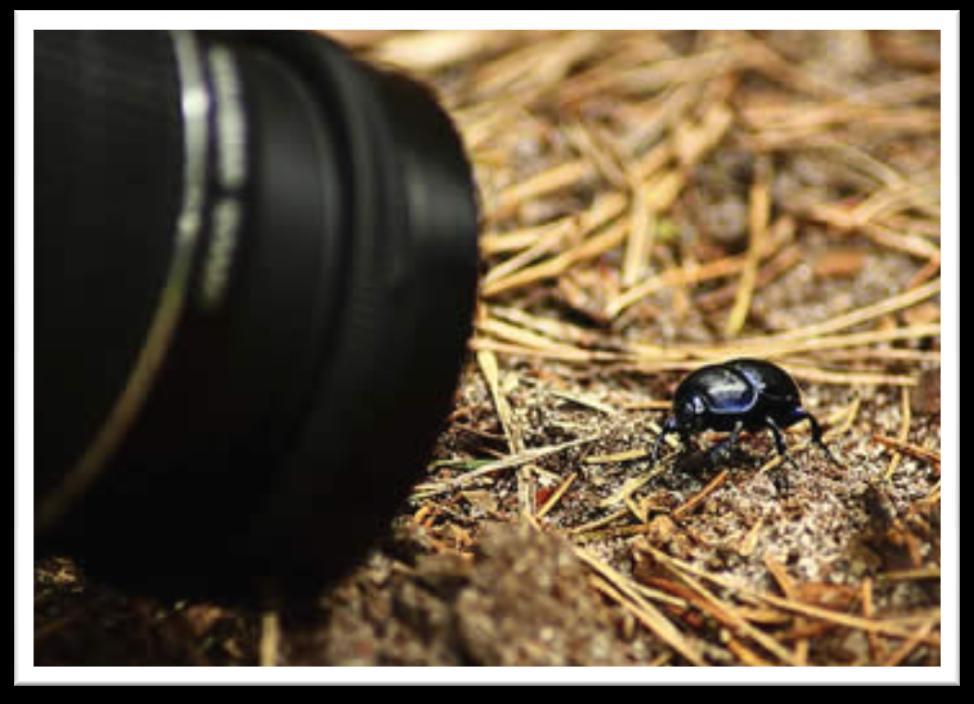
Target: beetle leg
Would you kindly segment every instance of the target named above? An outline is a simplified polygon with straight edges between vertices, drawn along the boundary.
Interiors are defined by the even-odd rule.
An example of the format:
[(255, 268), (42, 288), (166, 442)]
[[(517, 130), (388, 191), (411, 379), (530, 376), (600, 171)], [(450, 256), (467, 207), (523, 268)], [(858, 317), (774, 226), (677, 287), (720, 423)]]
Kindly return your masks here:
[(719, 443), (708, 450), (707, 454), (708, 460), (713, 467), (719, 462), (725, 462), (728, 460), (730, 453), (737, 441), (740, 432), (743, 428), (743, 423), (738, 421), (730, 433), (729, 437)]
[(784, 495), (790, 492), (790, 483), (787, 474), (784, 470), (779, 470), (774, 472), (772, 479), (772, 481), (776, 490), (779, 495)]
[(784, 456), (786, 456), (787, 448), (780, 428), (771, 416), (767, 416), (765, 419), (765, 423), (772, 433), (778, 454)]
[(821, 428), (814, 416), (802, 408), (798, 408), (793, 411), (791, 420), (789, 425), (808, 419), (811, 429), (812, 441), (824, 451), (829, 460), (839, 467), (844, 469), (844, 466), (832, 453), (822, 439), (822, 433)]
[[(771, 416), (767, 416), (765, 420), (767, 427), (771, 430), (778, 454), (793, 467), (797, 470), (797, 465), (790, 455), (787, 453), (787, 449), (781, 429)], [(774, 471), (772, 478), (776, 490), (779, 495), (787, 494), (790, 490), (790, 482), (786, 470), (782, 467)]]
[(766, 416), (765, 421), (767, 427), (771, 430), (774, 440), (777, 452), (781, 456), (790, 464), (797, 469), (797, 465), (787, 452), (787, 447), (785, 443), (783, 435), (779, 426), (771, 416)]

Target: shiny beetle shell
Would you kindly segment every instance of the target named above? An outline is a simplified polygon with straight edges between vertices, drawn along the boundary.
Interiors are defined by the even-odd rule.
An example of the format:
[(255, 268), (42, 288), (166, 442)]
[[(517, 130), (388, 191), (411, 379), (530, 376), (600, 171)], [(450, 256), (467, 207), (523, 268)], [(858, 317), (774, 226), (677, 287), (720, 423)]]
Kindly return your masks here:
[(812, 441), (823, 449), (832, 461), (838, 463), (821, 439), (821, 429), (815, 418), (802, 407), (799, 388), (786, 372), (772, 363), (759, 359), (741, 358), (702, 367), (687, 376), (679, 385), (674, 395), (672, 414), (666, 421), (653, 447), (653, 462), (657, 459), (662, 441), (667, 434), (678, 433), (688, 449), (692, 435), (705, 430), (731, 432), (731, 436), (707, 452), (712, 461), (723, 459), (736, 442), (738, 433), (743, 430), (755, 431), (767, 428), (772, 432), (778, 453), (785, 456), (787, 450), (781, 430), (808, 419), (812, 432)]

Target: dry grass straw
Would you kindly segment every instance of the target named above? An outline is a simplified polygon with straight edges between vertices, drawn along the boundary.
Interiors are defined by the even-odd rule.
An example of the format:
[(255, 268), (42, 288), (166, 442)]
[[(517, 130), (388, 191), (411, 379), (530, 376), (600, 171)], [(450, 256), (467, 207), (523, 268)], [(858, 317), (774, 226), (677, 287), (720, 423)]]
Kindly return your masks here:
[(678, 520), (693, 512), (709, 496), (727, 481), (730, 475), (729, 470), (725, 469), (720, 472), (704, 486), (705, 487), (695, 494), (683, 504), (676, 508), (672, 514), (674, 518)]
[[(792, 597), (778, 597), (771, 594), (763, 593), (737, 583), (732, 579), (703, 570), (681, 560), (668, 556), (645, 543), (639, 543), (638, 549), (647, 552), (655, 559), (685, 576), (698, 577), (741, 596), (751, 598), (776, 608), (826, 623), (899, 638), (909, 639), (917, 636), (916, 632), (904, 627), (902, 621), (895, 619), (869, 619), (803, 602), (797, 598), (798, 591), (792, 588)], [(939, 643), (939, 638), (932, 636), (927, 630), (916, 642)], [(939, 622), (940, 614), (938, 609), (926, 617), (925, 623)]]
[[(905, 444), (909, 433), (911, 418), (911, 410), (909, 390), (904, 387), (901, 391), (901, 427), (899, 435), (897, 439), (899, 444)], [(884, 476), (885, 481), (891, 481), (894, 474), (900, 463), (902, 456), (900, 451), (896, 449), (893, 454)]]
[(581, 560), (601, 576), (603, 580), (596, 583), (598, 589), (629, 611), (647, 628), (693, 664), (702, 665), (706, 664), (695, 646), (654, 606), (645, 598), (641, 592), (633, 587), (633, 582), (603, 561), (582, 548), (576, 548), (575, 553)]
[(724, 331), (725, 336), (729, 338), (736, 336), (742, 328), (749, 311), (751, 300), (756, 283), (758, 269), (765, 246), (771, 209), (770, 180), (770, 165), (766, 158), (759, 162), (757, 180), (752, 184), (749, 195), (749, 228), (750, 236), (748, 252), (744, 262), (740, 281), (732, 308), (728, 316)]
[(500, 471), (520, 467), (536, 460), (565, 450), (592, 442), (598, 438), (593, 436), (544, 447), (527, 449), (516, 455), (511, 455), (495, 461), (488, 462), (474, 469), (445, 482), (424, 483), (416, 487), (413, 496), (413, 500), (419, 500), (450, 491), (469, 484)]
[(892, 438), (880, 435), (874, 435), (872, 439), (898, 452), (909, 455), (915, 458), (927, 461), (939, 466), (940, 464), (940, 453), (911, 443), (905, 442), (902, 438), (902, 433), (900, 438)]
[(260, 665), (264, 667), (272, 667), (277, 665), (280, 652), (281, 633), (279, 612), (275, 609), (270, 609), (263, 612), (261, 619), (260, 660)]
[(534, 516), (539, 519), (542, 518), (555, 507), (570, 487), (578, 477), (578, 473), (572, 473), (558, 487)]

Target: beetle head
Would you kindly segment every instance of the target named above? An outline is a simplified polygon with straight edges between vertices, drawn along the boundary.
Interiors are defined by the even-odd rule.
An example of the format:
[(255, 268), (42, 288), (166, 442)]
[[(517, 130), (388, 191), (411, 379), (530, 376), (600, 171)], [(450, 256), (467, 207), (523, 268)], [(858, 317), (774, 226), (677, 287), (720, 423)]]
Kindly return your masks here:
[(682, 399), (678, 406), (674, 409), (679, 426), (687, 431), (693, 432), (702, 428), (704, 424), (706, 409), (706, 404), (700, 394), (690, 394), (686, 398)]

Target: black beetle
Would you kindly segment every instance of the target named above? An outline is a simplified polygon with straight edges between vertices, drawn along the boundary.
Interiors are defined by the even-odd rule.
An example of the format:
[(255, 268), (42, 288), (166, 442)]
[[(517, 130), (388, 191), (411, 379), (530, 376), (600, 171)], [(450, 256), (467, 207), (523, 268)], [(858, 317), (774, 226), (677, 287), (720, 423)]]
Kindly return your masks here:
[(690, 435), (705, 429), (730, 432), (729, 436), (706, 453), (711, 464), (726, 458), (733, 447), (741, 430), (753, 431), (767, 428), (771, 430), (778, 453), (787, 458), (785, 445), (781, 430), (806, 419), (811, 424), (812, 441), (824, 450), (830, 460), (841, 466), (821, 439), (821, 429), (816, 419), (801, 406), (800, 392), (796, 384), (786, 372), (772, 363), (757, 359), (741, 358), (699, 368), (681, 382), (674, 395), (673, 414), (666, 421), (653, 446), (652, 461), (656, 462), (661, 444), (667, 434), (679, 432), (685, 448), (690, 448)]

